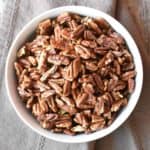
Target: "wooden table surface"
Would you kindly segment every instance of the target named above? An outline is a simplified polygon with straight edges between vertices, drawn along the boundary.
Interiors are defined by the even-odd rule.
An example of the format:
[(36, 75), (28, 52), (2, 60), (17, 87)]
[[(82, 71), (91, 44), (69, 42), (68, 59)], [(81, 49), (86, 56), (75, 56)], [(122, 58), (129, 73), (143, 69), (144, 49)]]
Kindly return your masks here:
[[(101, 149), (106, 150), (150, 150), (150, 76), (150, 41), (149, 43), (150, 35), (150, 0), (0, 0), (0, 150), (49, 150), (47, 149), (55, 150), (59, 149), (64, 150), (97, 150)], [(117, 130), (110, 135), (100, 140), (91, 143), (77, 144), (66, 144), (55, 142), (38, 135), (26, 126), (19, 118), (16, 114), (9, 101), (6, 91), (4, 80), (4, 71), (6, 60), (7, 55), (12, 41), (25, 24), (29, 21), (34, 17), (43, 12), (52, 8), (66, 5), (82, 5), (92, 7), (103, 11), (113, 16), (123, 24), (128, 30), (132, 35), (136, 42), (140, 50), (142, 56), (144, 69), (144, 81), (143, 90), (138, 104), (136, 108), (128, 120)]]

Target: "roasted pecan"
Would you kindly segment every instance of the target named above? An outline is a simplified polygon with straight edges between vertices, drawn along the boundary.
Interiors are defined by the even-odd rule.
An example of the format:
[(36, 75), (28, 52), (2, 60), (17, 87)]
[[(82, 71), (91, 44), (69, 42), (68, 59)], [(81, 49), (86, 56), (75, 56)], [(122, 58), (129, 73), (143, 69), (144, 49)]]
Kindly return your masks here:
[(72, 125), (72, 121), (70, 120), (60, 120), (62, 121), (57, 121), (55, 124), (57, 128), (65, 128), (69, 129)]
[(95, 105), (94, 112), (98, 115), (102, 114), (102, 112), (103, 114), (105, 110), (104, 107), (104, 99), (102, 97), (98, 97), (97, 100), (96, 104)]
[(72, 43), (68, 43), (65, 39), (58, 40), (58, 41), (53, 37), (51, 37), (50, 42), (51, 46), (56, 49), (63, 50), (61, 51), (68, 50), (72, 50), (73, 48), (73, 47)]
[(62, 89), (57, 83), (50, 81), (48, 82), (51, 87), (57, 92), (55, 93), (61, 94), (62, 90)]
[(26, 55), (26, 46), (24, 46), (18, 50), (17, 53), (17, 57), (19, 58)]
[(85, 128), (87, 128), (89, 124), (89, 123), (86, 117), (83, 113), (77, 113), (75, 116), (74, 121), (79, 124), (83, 126)]
[(113, 102), (111, 109), (112, 112), (115, 112), (119, 110), (121, 106), (122, 106), (126, 105), (127, 101), (126, 99), (120, 99), (120, 100)]
[(85, 92), (89, 94), (93, 94), (95, 91), (92, 84), (90, 83), (83, 83), (82, 86)]
[(37, 62), (36, 58), (35, 58), (32, 56), (28, 56), (27, 58), (30, 63), (34, 66), (38, 65), (37, 64)]
[(58, 120), (59, 117), (58, 114), (52, 113), (47, 113), (43, 114), (37, 117), (38, 120), (41, 121), (45, 121), (43, 120), (51, 122), (54, 121)]
[(98, 115), (93, 115), (91, 116), (92, 120), (92, 123), (101, 122), (105, 121), (104, 120), (104, 118)]
[(24, 76), (28, 74), (28, 73), (27, 69), (23, 69), (23, 70), (18, 78), (19, 78), (19, 83), (22, 83), (23, 79), (24, 81)]
[(49, 86), (40, 81), (36, 81), (38, 82), (33, 82), (32, 86), (34, 89), (38, 89), (42, 92), (46, 90), (49, 90), (51, 88)]
[(118, 75), (122, 74), (121, 73), (121, 68), (119, 63), (117, 62), (119, 61), (114, 60), (114, 66), (116, 69), (117, 76)]
[(73, 31), (71, 36), (73, 37), (71, 38), (76, 38), (80, 36), (84, 31), (85, 27), (82, 25), (80, 25), (76, 27), (74, 31)]
[(51, 129), (52, 132), (57, 133), (62, 133), (64, 129), (62, 128), (58, 128), (54, 127), (56, 128)]
[(113, 62), (114, 58), (113, 54), (110, 52), (108, 52), (105, 57), (105, 65), (108, 65)]
[(25, 58), (21, 58), (20, 60), (19, 58), (19, 63), (25, 68), (30, 68), (31, 67), (31, 63)]
[(99, 18), (95, 19), (95, 21), (101, 29), (108, 29), (110, 26), (108, 22), (102, 18)]
[(104, 90), (104, 85), (102, 80), (100, 76), (101, 75), (99, 75), (95, 73), (94, 72), (93, 77), (95, 82), (98, 88), (102, 91)]
[(80, 45), (76, 45), (75, 48), (76, 52), (80, 55), (81, 58), (85, 59), (89, 59), (91, 56), (91, 54), (89, 49), (85, 47)]
[(47, 103), (51, 111), (52, 110), (53, 112), (57, 112), (58, 110), (56, 103), (53, 96), (51, 96), (47, 101)]
[(61, 30), (61, 35), (64, 39), (69, 40), (71, 37), (71, 30), (69, 28), (65, 28)]
[(72, 89), (71, 92), (73, 99), (76, 100), (78, 96), (79, 92), (79, 90), (77, 89)]
[(55, 72), (55, 73), (51, 75), (52, 80), (53, 79), (57, 79), (61, 77), (61, 76), (60, 72)]
[(92, 33), (93, 32), (89, 30), (85, 30), (84, 33), (84, 39), (89, 40), (95, 40), (96, 38), (96, 36)]
[(130, 78), (134, 78), (136, 74), (136, 72), (134, 71), (127, 71), (129, 72), (124, 72), (126, 73), (122, 74), (122, 80), (129, 80)]
[(75, 30), (77, 27), (78, 26), (76, 21), (74, 20), (72, 20), (68, 22), (68, 24), (71, 30)]
[(55, 64), (54, 66), (50, 68), (50, 69), (43, 73), (43, 74), (40, 79), (42, 82), (46, 80), (47, 80), (47, 79), (50, 75), (55, 73), (57, 69), (57, 66)]
[(45, 129), (49, 129), (53, 128), (54, 124), (53, 122), (49, 122), (45, 120), (44, 121), (40, 123), (43, 128)]
[(76, 58), (69, 66), (64, 69), (62, 73), (63, 73), (63, 77), (67, 80), (72, 81), (77, 77), (80, 71), (80, 59)]
[(98, 115), (92, 115), (92, 122), (90, 128), (92, 131), (95, 131), (104, 127), (105, 123), (105, 122), (104, 118)]
[(66, 57), (62, 55), (63, 56), (57, 55), (52, 55), (48, 56), (48, 62), (53, 64), (56, 65), (68, 65), (69, 63), (69, 59)]
[(41, 51), (45, 49), (49, 44), (50, 37), (46, 35), (37, 35), (39, 36), (35, 36), (37, 37), (31, 42), (26, 43), (26, 47), (29, 52), (30, 50), (33, 54), (37, 55), (38, 52), (40, 56)]
[(31, 109), (34, 103), (34, 97), (32, 95), (31, 97), (27, 99), (26, 106), (27, 109)]
[(17, 81), (17, 90), (21, 99), (25, 104), (27, 109), (33, 113), (33, 115), (38, 121), (42, 127), (56, 133), (64, 133), (70, 135), (74, 135), (80, 133), (90, 133), (109, 126), (114, 120), (119, 112), (126, 106), (130, 97), (134, 90), (136, 73), (133, 57), (128, 48), (124, 38), (111, 27), (107, 21), (102, 18), (97, 18), (85, 17), (72, 13), (65, 12), (53, 18), (42, 21), (38, 26), (33, 38), (18, 49), (16, 56), (17, 57), (14, 65)]
[(24, 89), (20, 87), (17, 88), (19, 95), (23, 98), (28, 98), (34, 95), (33, 94), (31, 91), (29, 91)]
[(57, 41), (61, 40), (61, 27), (58, 25), (56, 25), (56, 27), (54, 29), (55, 40)]
[(85, 130), (85, 128), (79, 125), (75, 126), (70, 130), (76, 133), (77, 132), (84, 132)]
[(112, 38), (105, 36), (107, 35), (101, 35), (97, 40), (97, 42), (99, 45), (104, 47), (105, 48), (109, 49), (118, 50), (119, 47), (118, 46), (116, 42), (111, 39)]
[(72, 135), (71, 136), (75, 135), (75, 133), (68, 129), (64, 129), (64, 131), (63, 132), (68, 135)]
[(39, 103), (35, 103), (37, 104), (33, 104), (32, 111), (32, 113), (36, 116), (42, 115), (43, 113), (42, 109), (41, 108)]
[(38, 69), (41, 71), (46, 64), (45, 65), (47, 55), (46, 51), (42, 51), (38, 61)]
[(78, 56), (74, 50), (70, 50), (66, 49), (66, 50), (60, 52), (60, 54), (66, 56), (70, 58), (76, 58)]
[(88, 110), (84, 110), (83, 112), (85, 116), (89, 119), (91, 119), (91, 114), (92, 114), (90, 109)]
[(67, 80), (65, 80), (63, 88), (63, 94), (64, 96), (68, 96), (70, 94), (71, 86), (71, 82), (70, 82)]
[(51, 26), (51, 21), (52, 20), (49, 19), (45, 20), (40, 23), (39, 24), (37, 29), (37, 33), (41, 35), (48, 34), (50, 32)]
[(47, 100), (40, 99), (39, 102), (42, 112), (43, 113), (45, 113), (49, 111), (47, 102), (45, 101)]
[(71, 119), (71, 115), (70, 114), (66, 114), (60, 113), (59, 118), (59, 120), (70, 120)]
[(101, 30), (98, 26), (94, 21), (93, 19), (88, 19), (87, 21), (89, 26), (98, 34), (101, 34), (102, 31)]
[(29, 88), (31, 86), (32, 82), (32, 80), (26, 75), (24, 75), (21, 83), (20, 82), (20, 87), (24, 89)]
[(116, 86), (115, 86), (113, 90), (115, 91), (119, 91), (125, 89), (126, 85), (126, 83), (122, 81), (118, 81)]
[(29, 76), (32, 80), (36, 80), (35, 81), (40, 79), (41, 74), (40, 73), (37, 69), (34, 69), (30, 71)]
[(96, 48), (97, 47), (97, 43), (94, 41), (83, 40), (82, 42), (81, 40), (81, 44), (84, 46), (91, 48)]
[(77, 80), (74, 80), (72, 83), (72, 84), (71, 88), (74, 89), (76, 89), (78, 86), (79, 85)]
[(57, 98), (56, 100), (56, 104), (57, 102), (58, 107), (66, 112), (70, 113), (72, 115), (76, 113), (77, 111), (77, 109), (73, 106), (69, 106), (66, 104), (61, 100)]
[(82, 110), (93, 109), (95, 107), (93, 105), (89, 104), (81, 104), (77, 107)]
[(65, 12), (63, 13), (57, 17), (57, 21), (61, 24), (63, 24), (63, 23), (71, 21), (71, 15), (67, 12)]
[(73, 75), (74, 79), (77, 77), (80, 71), (80, 58), (78, 58), (74, 59), (74, 61), (72, 63), (73, 71)]
[(20, 77), (21, 73), (22, 73), (23, 69), (21, 65), (19, 63), (15, 62), (14, 65), (14, 67), (16, 71), (17, 76)]
[(129, 78), (128, 81), (128, 90), (131, 94), (133, 92), (135, 84), (135, 81), (133, 79)]
[(124, 44), (124, 40), (118, 33), (114, 32), (110, 34), (110, 37), (112, 37), (114, 41), (118, 44)]
[(79, 83), (92, 83), (92, 85), (96, 85), (94, 79), (92, 75), (83, 75), (82, 78), (79, 78)]
[(75, 105), (73, 99), (66, 97), (62, 96), (64, 97), (61, 97), (61, 100), (65, 102), (68, 106), (74, 107)]
[(118, 100), (123, 98), (124, 97), (119, 91), (115, 92), (117, 91), (112, 91), (114, 92), (111, 92), (113, 98), (115, 98), (113, 99), (117, 101)]
[(48, 91), (44, 91), (41, 95), (42, 98), (47, 98), (55, 94), (55, 90), (46, 90)]
[(65, 68), (61, 71), (62, 75), (63, 76), (65, 80), (72, 81), (73, 81), (74, 78), (73, 73), (73, 64), (71, 63), (70, 65)]
[(85, 62), (85, 65), (86, 69), (91, 71), (95, 71), (99, 68), (98, 67), (94, 62), (92, 62), (88, 61), (90, 62)]
[(76, 105), (80, 107), (81, 105), (79, 104), (81, 104), (85, 101), (87, 100), (88, 96), (88, 94), (86, 93), (80, 93), (77, 98), (75, 102), (76, 102)]
[(107, 118), (108, 120), (112, 118), (112, 114), (110, 110), (106, 111), (103, 113), (104, 118)]

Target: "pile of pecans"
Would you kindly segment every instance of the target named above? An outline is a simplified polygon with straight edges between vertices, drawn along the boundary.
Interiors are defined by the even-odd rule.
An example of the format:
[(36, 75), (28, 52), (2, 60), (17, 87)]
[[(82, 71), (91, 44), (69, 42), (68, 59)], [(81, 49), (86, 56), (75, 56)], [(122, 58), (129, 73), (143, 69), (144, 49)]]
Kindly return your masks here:
[(31, 110), (34, 117), (38, 120), (42, 127), (57, 133), (63, 133), (71, 135), (84, 132), (85, 133), (89, 133), (101, 129), (110, 125), (113, 121), (118, 113), (127, 104), (130, 94), (134, 91), (135, 81), (134, 79), (136, 74), (133, 59), (123, 38), (111, 28), (111, 26), (102, 18), (93, 19), (89, 17), (85, 17), (75, 14), (66, 12), (61, 14), (56, 18), (45, 20), (38, 25), (35, 36), (33, 40), (24, 44), (17, 52), (17, 58), (14, 64), (17, 80), (17, 89), (22, 101), (26, 104), (26, 108)]

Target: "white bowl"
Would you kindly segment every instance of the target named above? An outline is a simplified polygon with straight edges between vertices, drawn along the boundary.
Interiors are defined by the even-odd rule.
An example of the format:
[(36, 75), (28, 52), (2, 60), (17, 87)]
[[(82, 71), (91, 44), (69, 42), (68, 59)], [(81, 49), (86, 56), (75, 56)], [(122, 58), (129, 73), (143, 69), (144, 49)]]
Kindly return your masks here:
[[(24, 27), (17, 36), (12, 44), (7, 58), (5, 74), (6, 87), (7, 89), (9, 99), (15, 110), (23, 122), (28, 125), (31, 129), (35, 131), (41, 135), (50, 139), (61, 142), (74, 143), (79, 143), (92, 141), (103, 137), (111, 133), (115, 130), (122, 124), (125, 122), (125, 121), (129, 116), (135, 107), (138, 101), (141, 92), (143, 80), (143, 70), (142, 63), (139, 51), (133, 39), (127, 30), (116, 20), (107, 14), (104, 13), (98, 10), (86, 7), (80, 6), (64, 6), (66, 7), (61, 7), (50, 10), (40, 15), (32, 20), (26, 25)], [(72, 12), (80, 14), (84, 16), (97, 17), (102, 17), (107, 20), (112, 27), (119, 33), (123, 36), (133, 56), (134, 61), (136, 70), (137, 72), (135, 89), (129, 100), (128, 104), (121, 112), (115, 120), (110, 126), (106, 128), (93, 133), (88, 134), (84, 134), (73, 136), (66, 135), (53, 133), (42, 128), (41, 128), (39, 124), (34, 118), (27, 110), (24, 105), (21, 101), (17, 93), (16, 86), (16, 80), (14, 71), (13, 64), (16, 58), (16, 53), (18, 49), (27, 39), (35, 30), (36, 26), (37, 28), (38, 23), (45, 19), (55, 17), (59, 15), (61, 13), (67, 11)]]

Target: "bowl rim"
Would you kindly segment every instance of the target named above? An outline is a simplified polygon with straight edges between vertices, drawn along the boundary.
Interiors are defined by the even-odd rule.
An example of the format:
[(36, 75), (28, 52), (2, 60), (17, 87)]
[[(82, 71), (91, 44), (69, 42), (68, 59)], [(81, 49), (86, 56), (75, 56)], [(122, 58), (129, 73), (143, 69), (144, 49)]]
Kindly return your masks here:
[[(139, 99), (139, 97), (141, 93), (143, 82), (143, 68), (141, 56), (138, 48), (134, 40), (131, 35), (123, 25), (119, 23), (116, 19), (105, 13), (99, 10), (93, 8), (82, 6), (64, 6), (60, 7), (54, 8), (43, 13), (35, 17), (25, 25), (17, 35), (12, 44), (9, 51), (6, 62), (5, 69), (5, 84), (8, 96), (11, 103), (16, 112), (22, 121), (29, 127), (34, 131), (39, 134), (50, 139), (61, 142), (68, 143), (80, 143), (87, 142), (102, 138), (106, 136), (114, 131), (120, 127), (128, 118), (131, 114), (135, 107)], [(122, 119), (120, 116), (120, 121), (116, 123), (116, 126), (113, 125), (114, 123), (105, 129), (102, 129), (106, 131), (102, 132), (101, 131), (103, 130), (99, 130), (93, 133), (86, 135), (86, 139), (85, 136), (82, 136), (78, 138), (73, 138), (78, 136), (80, 135), (75, 136), (66, 138), (68, 136), (64, 135), (60, 136), (61, 137), (55, 136), (54, 136), (51, 134), (47, 134), (42, 130), (40, 130), (34, 127), (23, 117), (23, 113), (22, 115), (14, 102), (9, 84), (9, 67), (12, 53), (13, 53), (15, 45), (17, 45), (17, 42), (24, 32), (30, 28), (30, 26), (36, 22), (38, 22), (42, 21), (42, 18), (47, 19), (43, 16), (48, 16), (48, 14), (50, 18), (52, 13), (69, 11), (70, 12), (75, 12), (82, 15), (84, 10), (94, 12), (100, 14), (104, 19), (108, 20), (108, 19), (112, 21), (112, 23), (114, 23), (118, 25), (121, 29), (121, 30), (125, 32), (130, 40), (133, 46), (134, 47), (139, 59), (139, 63), (140, 71), (139, 70), (141, 80), (138, 83), (138, 87), (136, 91), (136, 98), (133, 100), (135, 100), (132, 105), (126, 107), (125, 111), (123, 112), (124, 114), (124, 119), (122, 113)], [(134, 54), (131, 51), (132, 55)], [(109, 21), (110, 25), (113, 25), (110, 23)], [(94, 15), (90, 15), (93, 16), (94, 18)], [(124, 35), (123, 38), (125, 39)], [(82, 12), (79, 11), (83, 10), (82, 11)], [(87, 14), (86, 11), (85, 14)], [(117, 29), (115, 28), (114, 28), (115, 30)], [(117, 119), (119, 117), (118, 115)], [(127, 45), (129, 44), (128, 42)]]

